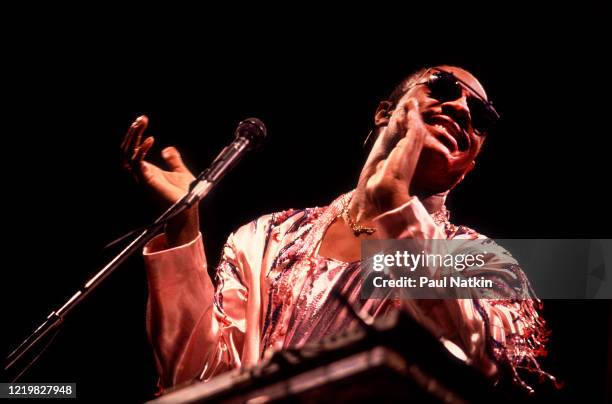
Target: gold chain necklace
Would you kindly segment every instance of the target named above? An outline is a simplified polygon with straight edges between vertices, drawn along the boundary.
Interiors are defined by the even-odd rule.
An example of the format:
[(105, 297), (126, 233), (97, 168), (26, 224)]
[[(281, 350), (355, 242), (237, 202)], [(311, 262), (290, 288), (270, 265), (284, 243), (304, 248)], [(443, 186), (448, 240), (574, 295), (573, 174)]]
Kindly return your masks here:
[[(352, 230), (355, 237), (359, 237), (363, 233), (369, 235), (373, 234), (376, 230), (376, 228), (363, 226), (359, 225), (350, 217), (349, 210), (349, 206), (352, 199), (352, 194), (350, 199), (348, 199), (341, 213), (342, 217)], [(433, 219), (435, 224), (439, 226), (443, 225), (445, 228), (449, 228), (454, 231), (456, 227), (450, 223), (449, 218), (450, 214), (444, 205), (440, 210), (439, 210), (430, 214)]]
[(347, 202), (341, 214), (345, 222), (349, 225), (352, 230), (355, 237), (359, 237), (362, 233), (369, 235), (373, 234), (377, 229), (372, 227), (367, 227), (356, 224), (350, 216), (349, 211), (348, 213), (350, 203), (352, 199), (351, 197)]

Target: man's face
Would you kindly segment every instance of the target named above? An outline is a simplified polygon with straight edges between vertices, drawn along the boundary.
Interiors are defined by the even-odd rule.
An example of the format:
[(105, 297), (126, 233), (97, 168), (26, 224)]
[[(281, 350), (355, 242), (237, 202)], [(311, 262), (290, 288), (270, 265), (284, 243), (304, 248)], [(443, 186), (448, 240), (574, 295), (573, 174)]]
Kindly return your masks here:
[[(468, 98), (475, 95), (466, 88), (461, 87), (462, 91), (458, 98), (453, 100), (440, 100), (435, 98), (427, 84), (420, 84), (410, 88), (397, 104), (401, 105), (410, 97), (417, 101), (425, 126), (428, 132), (415, 172), (411, 188), (428, 193), (437, 193), (447, 191), (457, 184), (473, 167), (475, 158), (479, 152), (484, 141), (484, 134), (479, 134), (472, 126), (472, 113), (468, 105)], [(486, 99), (485, 91), (479, 82), (468, 72), (460, 68), (448, 66), (442, 66), (438, 69), (451, 73), (474, 90), (482, 97)], [(431, 75), (435, 73), (437, 69), (431, 69), (417, 82), (422, 83), (427, 81)]]

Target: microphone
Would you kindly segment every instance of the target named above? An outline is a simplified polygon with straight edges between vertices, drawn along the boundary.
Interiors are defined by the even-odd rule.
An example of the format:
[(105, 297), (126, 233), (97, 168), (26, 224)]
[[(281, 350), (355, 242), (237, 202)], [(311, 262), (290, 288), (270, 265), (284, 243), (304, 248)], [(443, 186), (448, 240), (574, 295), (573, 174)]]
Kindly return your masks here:
[[(129, 257), (146, 245), (166, 222), (193, 204), (199, 202), (234, 165), (243, 157), (246, 152), (257, 147), (266, 136), (266, 127), (258, 118), (249, 118), (239, 123), (235, 133), (236, 139), (229, 145), (223, 149), (208, 169), (204, 171), (193, 181), (187, 194), (169, 208), (149, 226), (145, 228), (138, 236), (104, 267), (99, 271), (59, 309), (51, 312), (43, 324), (42, 324), (7, 357), (5, 371), (13, 368), (19, 360), (27, 354), (32, 354), (32, 349), (46, 336), (53, 330), (58, 330), (65, 316), (76, 307), (82, 301)], [(38, 358), (42, 352), (32, 358), (11, 382), (15, 382)]]
[(267, 133), (266, 128), (262, 121), (256, 118), (249, 118), (240, 122), (235, 131), (235, 139), (231, 144), (225, 147), (215, 159), (209, 168), (205, 170), (194, 180), (190, 186), (190, 190), (186, 196), (182, 199), (182, 204), (189, 206), (202, 200), (210, 191), (218, 181), (237, 164), (247, 152), (260, 146)]

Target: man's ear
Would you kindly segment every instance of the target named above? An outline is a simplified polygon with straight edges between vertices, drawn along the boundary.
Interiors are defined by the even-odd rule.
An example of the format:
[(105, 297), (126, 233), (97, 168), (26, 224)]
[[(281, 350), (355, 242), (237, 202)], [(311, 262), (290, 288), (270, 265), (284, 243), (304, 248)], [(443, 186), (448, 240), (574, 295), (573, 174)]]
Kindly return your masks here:
[(387, 126), (393, 111), (393, 102), (386, 100), (380, 102), (376, 110), (374, 118), (374, 122), (376, 127)]

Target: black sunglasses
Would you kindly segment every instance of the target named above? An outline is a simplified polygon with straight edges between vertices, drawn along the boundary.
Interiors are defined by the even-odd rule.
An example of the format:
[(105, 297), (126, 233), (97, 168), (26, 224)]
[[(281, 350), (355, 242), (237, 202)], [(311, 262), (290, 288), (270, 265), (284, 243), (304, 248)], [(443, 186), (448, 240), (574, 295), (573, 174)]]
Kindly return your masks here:
[(485, 99), (479, 94), (473, 88), (450, 72), (436, 69), (426, 82), (418, 83), (416, 85), (427, 85), (431, 97), (441, 102), (453, 101), (459, 99), (463, 94), (463, 88), (467, 89), (471, 95), (467, 97), (467, 102), (470, 112), (472, 127), (479, 135), (484, 136), (492, 130), (500, 119), (500, 115), (489, 101)]

